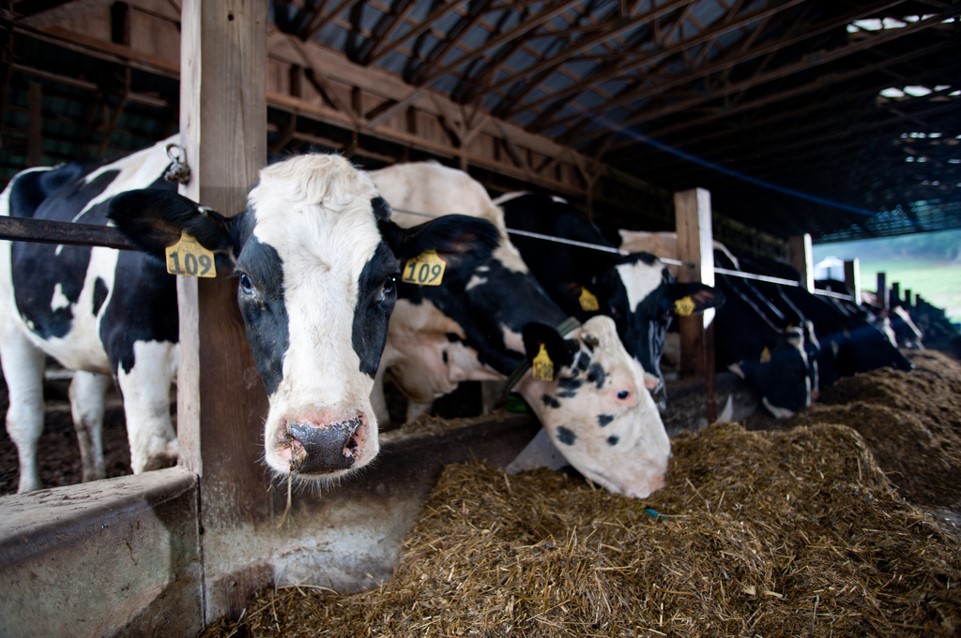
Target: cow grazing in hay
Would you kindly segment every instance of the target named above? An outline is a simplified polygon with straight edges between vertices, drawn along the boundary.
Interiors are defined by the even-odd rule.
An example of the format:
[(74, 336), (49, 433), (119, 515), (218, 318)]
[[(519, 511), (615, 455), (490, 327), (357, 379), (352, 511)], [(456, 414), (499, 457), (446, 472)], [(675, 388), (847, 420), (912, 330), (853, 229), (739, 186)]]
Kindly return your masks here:
[(252, 353), (270, 401), (264, 431), (265, 461), (276, 475), (323, 479), (341, 476), (368, 463), (378, 452), (377, 421), (368, 399), (386, 337), (402, 260), (432, 248), (454, 267), (482, 262), (496, 243), (497, 231), (484, 221), (462, 217), (443, 218), (406, 230), (389, 221), (390, 210), (368, 177), (339, 156), (316, 154), (294, 157), (264, 169), (243, 213), (228, 219), (179, 195), (162, 177), (170, 165), (164, 142), (119, 160), (95, 166), (76, 164), (24, 171), (14, 178), (0, 197), (0, 214), (14, 217), (117, 225), (143, 252), (52, 244), (0, 242), (0, 355), (11, 401), (6, 426), (20, 453), (20, 493), (41, 488), (36, 464), (37, 446), (43, 423), (42, 374), (47, 354), (77, 373), (70, 390), (87, 479), (104, 476), (100, 438), (103, 390), (114, 376), (123, 396), (134, 473), (175, 463), (179, 451), (169, 415), (169, 391), (176, 372), (178, 328), (175, 279), (165, 272), (165, 251), (187, 233), (203, 247), (194, 265), (237, 281), (237, 298)]
[[(644, 383), (644, 371), (621, 344), (613, 320), (605, 316), (592, 317), (581, 324), (570, 319), (546, 294), (508, 238), (501, 212), (481, 185), (464, 172), (431, 163), (413, 163), (393, 166), (370, 173), (378, 189), (393, 207), (397, 224), (410, 225), (424, 221), (420, 214), (463, 213), (490, 220), (500, 228), (500, 243), (492, 257), (469, 273), (462, 272), (440, 286), (402, 287), (380, 371), (390, 370), (398, 387), (415, 403), (428, 404), (436, 397), (454, 390), (460, 381), (516, 379), (516, 388), (539, 418), (552, 442), (568, 462), (590, 480), (615, 493), (642, 498), (662, 486), (671, 447), (656, 405)], [(387, 412), (382, 400), (374, 403)]]

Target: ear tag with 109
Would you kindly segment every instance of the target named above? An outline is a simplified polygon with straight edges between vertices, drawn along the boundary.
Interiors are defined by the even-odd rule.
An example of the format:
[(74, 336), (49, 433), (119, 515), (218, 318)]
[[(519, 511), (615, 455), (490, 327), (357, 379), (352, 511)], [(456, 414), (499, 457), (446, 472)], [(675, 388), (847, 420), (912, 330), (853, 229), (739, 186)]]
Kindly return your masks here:
[(437, 286), (441, 285), (446, 267), (446, 264), (433, 249), (428, 249), (416, 257), (407, 260), (401, 278), (403, 282), (423, 286)]
[(181, 236), (177, 243), (165, 249), (167, 271), (169, 274), (211, 278), (216, 277), (216, 270), (214, 253), (203, 246), (192, 236), (185, 231), (181, 231)]

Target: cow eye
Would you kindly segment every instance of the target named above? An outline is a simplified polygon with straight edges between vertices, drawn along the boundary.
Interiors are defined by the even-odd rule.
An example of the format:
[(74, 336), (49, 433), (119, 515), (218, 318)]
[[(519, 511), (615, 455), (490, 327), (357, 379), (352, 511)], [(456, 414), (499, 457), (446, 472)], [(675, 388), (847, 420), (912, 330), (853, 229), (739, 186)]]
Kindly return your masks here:
[(383, 286), (383, 291), (385, 295), (389, 295), (395, 293), (398, 276), (395, 272), (395, 274), (388, 275), (385, 279)]
[(240, 288), (243, 293), (248, 295), (253, 294), (254, 290), (254, 286), (249, 276), (245, 273), (240, 273), (239, 278), (239, 284)]

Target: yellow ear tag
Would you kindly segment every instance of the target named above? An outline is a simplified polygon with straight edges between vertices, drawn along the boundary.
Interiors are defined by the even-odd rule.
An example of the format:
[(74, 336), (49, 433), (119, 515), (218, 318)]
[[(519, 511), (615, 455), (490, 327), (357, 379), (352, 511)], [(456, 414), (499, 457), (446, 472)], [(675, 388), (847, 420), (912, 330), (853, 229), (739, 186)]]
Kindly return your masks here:
[(554, 380), (554, 368), (553, 363), (549, 356), (543, 343), (541, 343), (537, 354), (534, 358), (532, 364), (532, 376), (536, 379), (549, 382)]
[(216, 270), (214, 253), (203, 246), (192, 236), (183, 230), (177, 243), (165, 249), (167, 271), (169, 274), (211, 278), (216, 277)]
[(579, 299), (581, 308), (585, 311), (591, 312), (599, 310), (599, 303), (595, 295), (585, 288), (582, 289)]
[(762, 351), (760, 357), (760, 363), (766, 363), (770, 362), (771, 358), (771, 352), (766, 346)]
[(679, 316), (685, 317), (690, 316), (694, 312), (696, 305), (690, 296), (686, 296), (675, 301), (675, 313)]
[(403, 282), (424, 286), (437, 286), (441, 284), (446, 267), (446, 263), (439, 257), (434, 249), (428, 249), (416, 257), (409, 259), (405, 264), (402, 276)]

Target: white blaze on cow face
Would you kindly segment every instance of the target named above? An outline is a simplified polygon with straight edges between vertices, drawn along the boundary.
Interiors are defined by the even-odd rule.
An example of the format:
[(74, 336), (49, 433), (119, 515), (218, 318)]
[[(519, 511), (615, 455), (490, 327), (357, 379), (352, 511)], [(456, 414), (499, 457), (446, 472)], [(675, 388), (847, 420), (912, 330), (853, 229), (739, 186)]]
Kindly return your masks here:
[[(385, 258), (378, 250), (382, 244), (371, 202), (379, 196), (368, 176), (349, 168), (345, 159), (326, 155), (309, 155), (266, 168), (257, 187), (249, 195), (250, 208), (255, 217), (253, 235), (237, 259), (241, 276), (239, 298), (245, 316), (261, 313), (271, 291), (261, 287), (272, 282), (259, 282), (257, 261), (274, 261), (268, 267), (282, 267), (282, 308), (286, 314), (287, 344), (278, 378), (263, 374), (271, 403), (265, 426), (265, 461), (281, 475), (295, 468), (309, 475), (311, 466), (297, 467), (309, 443), (301, 439), (316, 436), (342, 436), (345, 443), (322, 462), (336, 469), (323, 468), (325, 478), (335, 477), (366, 465), (378, 452), (377, 423), (369, 400), (374, 379), (354, 347), (354, 326), (363, 272), (370, 261)], [(397, 270), (396, 258), (386, 253), (393, 264), (388, 270)], [(343, 460), (343, 470), (335, 468)]]
[(643, 383), (643, 371), (621, 346), (613, 320), (598, 315), (565, 337), (576, 342), (579, 348), (572, 363), (556, 373), (557, 378), (551, 382), (538, 380), (529, 375), (517, 387), (532, 407), (558, 450), (576, 469), (593, 482), (612, 492), (642, 499), (663, 486), (670, 453), (670, 443), (656, 405)]

